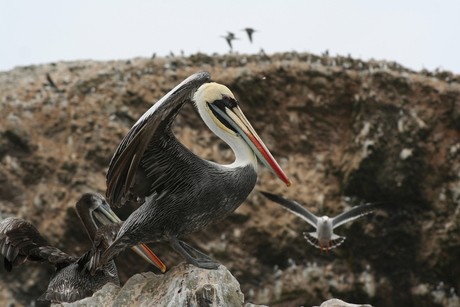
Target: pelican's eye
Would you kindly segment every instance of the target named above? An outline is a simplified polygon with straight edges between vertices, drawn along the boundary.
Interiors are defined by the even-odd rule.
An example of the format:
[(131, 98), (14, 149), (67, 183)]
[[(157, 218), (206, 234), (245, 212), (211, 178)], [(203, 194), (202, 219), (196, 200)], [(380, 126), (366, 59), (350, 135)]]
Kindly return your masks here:
[(221, 100), (217, 100), (213, 103), (218, 103), (220, 104), (223, 105), (218, 107), (222, 108), (222, 106), (229, 108), (230, 109), (232, 109), (238, 105), (238, 101), (228, 95), (224, 94), (222, 94), (222, 98)]
[[(224, 126), (237, 134), (238, 134), (238, 132), (229, 122), (230, 118), (227, 116), (223, 116), (227, 114), (227, 109), (231, 110), (235, 107), (237, 106), (237, 101), (229, 96), (223, 94), (222, 99), (218, 100), (216, 100), (212, 103), (207, 103), (209, 108), (218, 121), (219, 120)], [(219, 109), (219, 111), (216, 110)]]

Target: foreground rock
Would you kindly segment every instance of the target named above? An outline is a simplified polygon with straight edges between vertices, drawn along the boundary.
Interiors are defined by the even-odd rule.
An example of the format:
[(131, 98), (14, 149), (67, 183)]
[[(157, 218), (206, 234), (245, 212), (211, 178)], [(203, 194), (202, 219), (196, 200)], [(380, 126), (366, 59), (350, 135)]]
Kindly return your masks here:
[[(217, 306), (242, 307), (244, 300), (244, 296), (240, 289), (239, 283), (225, 267), (221, 266), (216, 270), (205, 270), (186, 264), (181, 264), (171, 269), (167, 274), (159, 275), (149, 272), (138, 274), (129, 279), (127, 283), (121, 288), (109, 283), (92, 297), (70, 304), (62, 304), (66, 306), (151, 306)], [(53, 306), (63, 306), (58, 303)]]
[[(92, 306), (105, 307), (135, 307), (169, 306), (206, 307), (243, 307), (264, 307), (260, 305), (255, 305), (250, 303), (244, 304), (244, 296), (240, 289), (240, 285), (230, 272), (222, 265), (216, 270), (209, 270), (201, 269), (189, 264), (181, 264), (173, 268), (163, 276), (148, 272), (135, 275), (121, 288), (111, 283), (105, 286), (91, 297), (73, 303), (53, 304), (52, 307), (88, 307)], [(359, 305), (349, 304), (337, 299), (332, 299), (322, 304), (321, 307), (370, 307), (370, 305)]]
[(337, 299), (332, 299), (325, 302), (318, 307), (372, 307), (371, 305), (367, 304), (362, 305), (360, 304), (353, 304), (347, 303), (341, 300)]

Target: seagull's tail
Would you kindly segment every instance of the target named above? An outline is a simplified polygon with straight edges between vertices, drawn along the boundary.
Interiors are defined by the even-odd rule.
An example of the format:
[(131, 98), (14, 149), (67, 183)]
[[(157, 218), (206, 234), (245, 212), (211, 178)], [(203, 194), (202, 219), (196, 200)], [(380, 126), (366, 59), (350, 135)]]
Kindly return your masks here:
[(333, 234), (330, 241), (329, 249), (331, 249), (337, 247), (343, 243), (346, 238), (347, 237), (341, 236), (339, 236), (335, 234)]
[(312, 232), (310, 233), (304, 232), (303, 234), (305, 239), (306, 239), (308, 243), (309, 243), (315, 247), (320, 248), (320, 243), (318, 238), (316, 232)]
[(319, 240), (316, 232), (312, 232), (310, 233), (304, 232), (303, 234), (305, 239), (312, 245), (319, 249), (327, 251), (328, 250), (336, 247), (343, 243), (346, 238), (347, 237), (340, 236), (333, 234), (328, 244), (325, 246), (322, 245)]

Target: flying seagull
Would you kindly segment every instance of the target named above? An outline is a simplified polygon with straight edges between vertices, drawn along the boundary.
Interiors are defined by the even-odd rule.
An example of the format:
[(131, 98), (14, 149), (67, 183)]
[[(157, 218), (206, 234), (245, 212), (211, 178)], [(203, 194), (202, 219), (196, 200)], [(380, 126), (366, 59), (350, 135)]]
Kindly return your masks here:
[(333, 218), (326, 216), (318, 217), (295, 201), (276, 195), (267, 192), (259, 191), (267, 198), (279, 204), (296, 215), (300, 217), (316, 228), (316, 232), (307, 233), (303, 233), (306, 240), (312, 245), (318, 248), (322, 251), (327, 251), (340, 245), (345, 239), (345, 237), (334, 234), (332, 230), (343, 224), (354, 220), (360, 217), (370, 213), (383, 207), (384, 203), (368, 203), (360, 206), (356, 206), (344, 212)]
[[(289, 187), (291, 182), (278, 164), (246, 118), (233, 94), (226, 86), (210, 81), (211, 75), (207, 72), (199, 72), (189, 77), (173, 89), (141, 116), (118, 146), (110, 163), (107, 175), (107, 191), (108, 203), (117, 208), (130, 201), (137, 201), (141, 206), (128, 217), (121, 227), (114, 242), (103, 252), (98, 251), (96, 239), (94, 248), (95, 252), (91, 270), (104, 265), (124, 249), (142, 243), (166, 241), (189, 263), (201, 268), (216, 269), (221, 264), (179, 240), (185, 235), (219, 222), (236, 210), (254, 188), (257, 180), (258, 159)], [(229, 165), (221, 165), (197, 156), (184, 146), (173, 134), (171, 126), (176, 116), (187, 102), (193, 102), (201, 118), (210, 129), (214, 133), (229, 145), (235, 154), (235, 161)]]
[(251, 28), (246, 28), (241, 31), (246, 31), (246, 32), (248, 35), (249, 39), (251, 43), (253, 42), (252, 39), (252, 35), (254, 32), (258, 32), (257, 31)]

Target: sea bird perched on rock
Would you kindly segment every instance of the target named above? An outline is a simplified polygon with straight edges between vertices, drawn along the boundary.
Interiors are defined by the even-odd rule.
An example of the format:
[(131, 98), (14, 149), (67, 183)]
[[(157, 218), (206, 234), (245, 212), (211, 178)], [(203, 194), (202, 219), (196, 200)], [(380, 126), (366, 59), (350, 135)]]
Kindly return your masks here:
[[(48, 300), (56, 302), (73, 302), (89, 296), (109, 282), (119, 285), (118, 273), (114, 261), (109, 261), (92, 276), (84, 267), (90, 258), (90, 251), (79, 257), (71, 256), (52, 246), (46, 241), (32, 224), (18, 217), (9, 217), (0, 222), (0, 252), (4, 257), (5, 270), (9, 271), (27, 261), (38, 262), (47, 262), (55, 267), (56, 271), (51, 278), (47, 291), (38, 300)], [(84, 224), (89, 237), (93, 238), (98, 228), (96, 220), (101, 224), (113, 223), (117, 218), (102, 196), (95, 193), (90, 194), (84, 194), (76, 204), (77, 213)], [(156, 265), (164, 266), (146, 246), (136, 246), (134, 250), (150, 262)], [(111, 242), (114, 234), (107, 233), (106, 241)], [(111, 229), (107, 226), (106, 230)]]
[(333, 229), (343, 224), (354, 220), (360, 217), (379, 209), (385, 205), (385, 203), (368, 203), (360, 206), (356, 206), (344, 212), (333, 218), (326, 216), (318, 217), (295, 201), (276, 195), (266, 192), (260, 191), (263, 195), (272, 201), (281, 205), (285, 208), (306, 221), (311, 225), (316, 228), (316, 232), (307, 233), (303, 233), (306, 240), (312, 245), (318, 248), (322, 251), (327, 251), (340, 245), (347, 238), (333, 233)]
[(258, 32), (257, 31), (251, 28), (246, 28), (241, 31), (246, 31), (246, 32), (248, 35), (249, 39), (251, 43), (253, 42), (252, 39), (252, 35), (254, 32)]
[[(179, 240), (185, 235), (221, 221), (239, 207), (253, 189), (257, 179), (257, 157), (277, 176), (289, 186), (291, 183), (244, 115), (231, 91), (223, 85), (209, 81), (211, 77), (208, 72), (199, 72), (189, 77), (173, 89), (147, 111), (134, 125), (119, 145), (110, 163), (107, 175), (107, 192), (108, 202), (113, 206), (118, 207), (129, 201), (133, 200), (143, 204), (126, 219), (117, 235), (116, 239), (105, 251), (98, 251), (96, 239), (94, 260), (92, 264), (92, 271), (102, 266), (126, 248), (142, 243), (166, 241), (189, 263), (202, 268), (215, 269), (221, 264)], [(230, 165), (221, 165), (198, 157), (178, 141), (171, 130), (171, 125), (184, 104), (192, 101), (202, 119), (211, 130), (231, 147), (237, 159)]]

